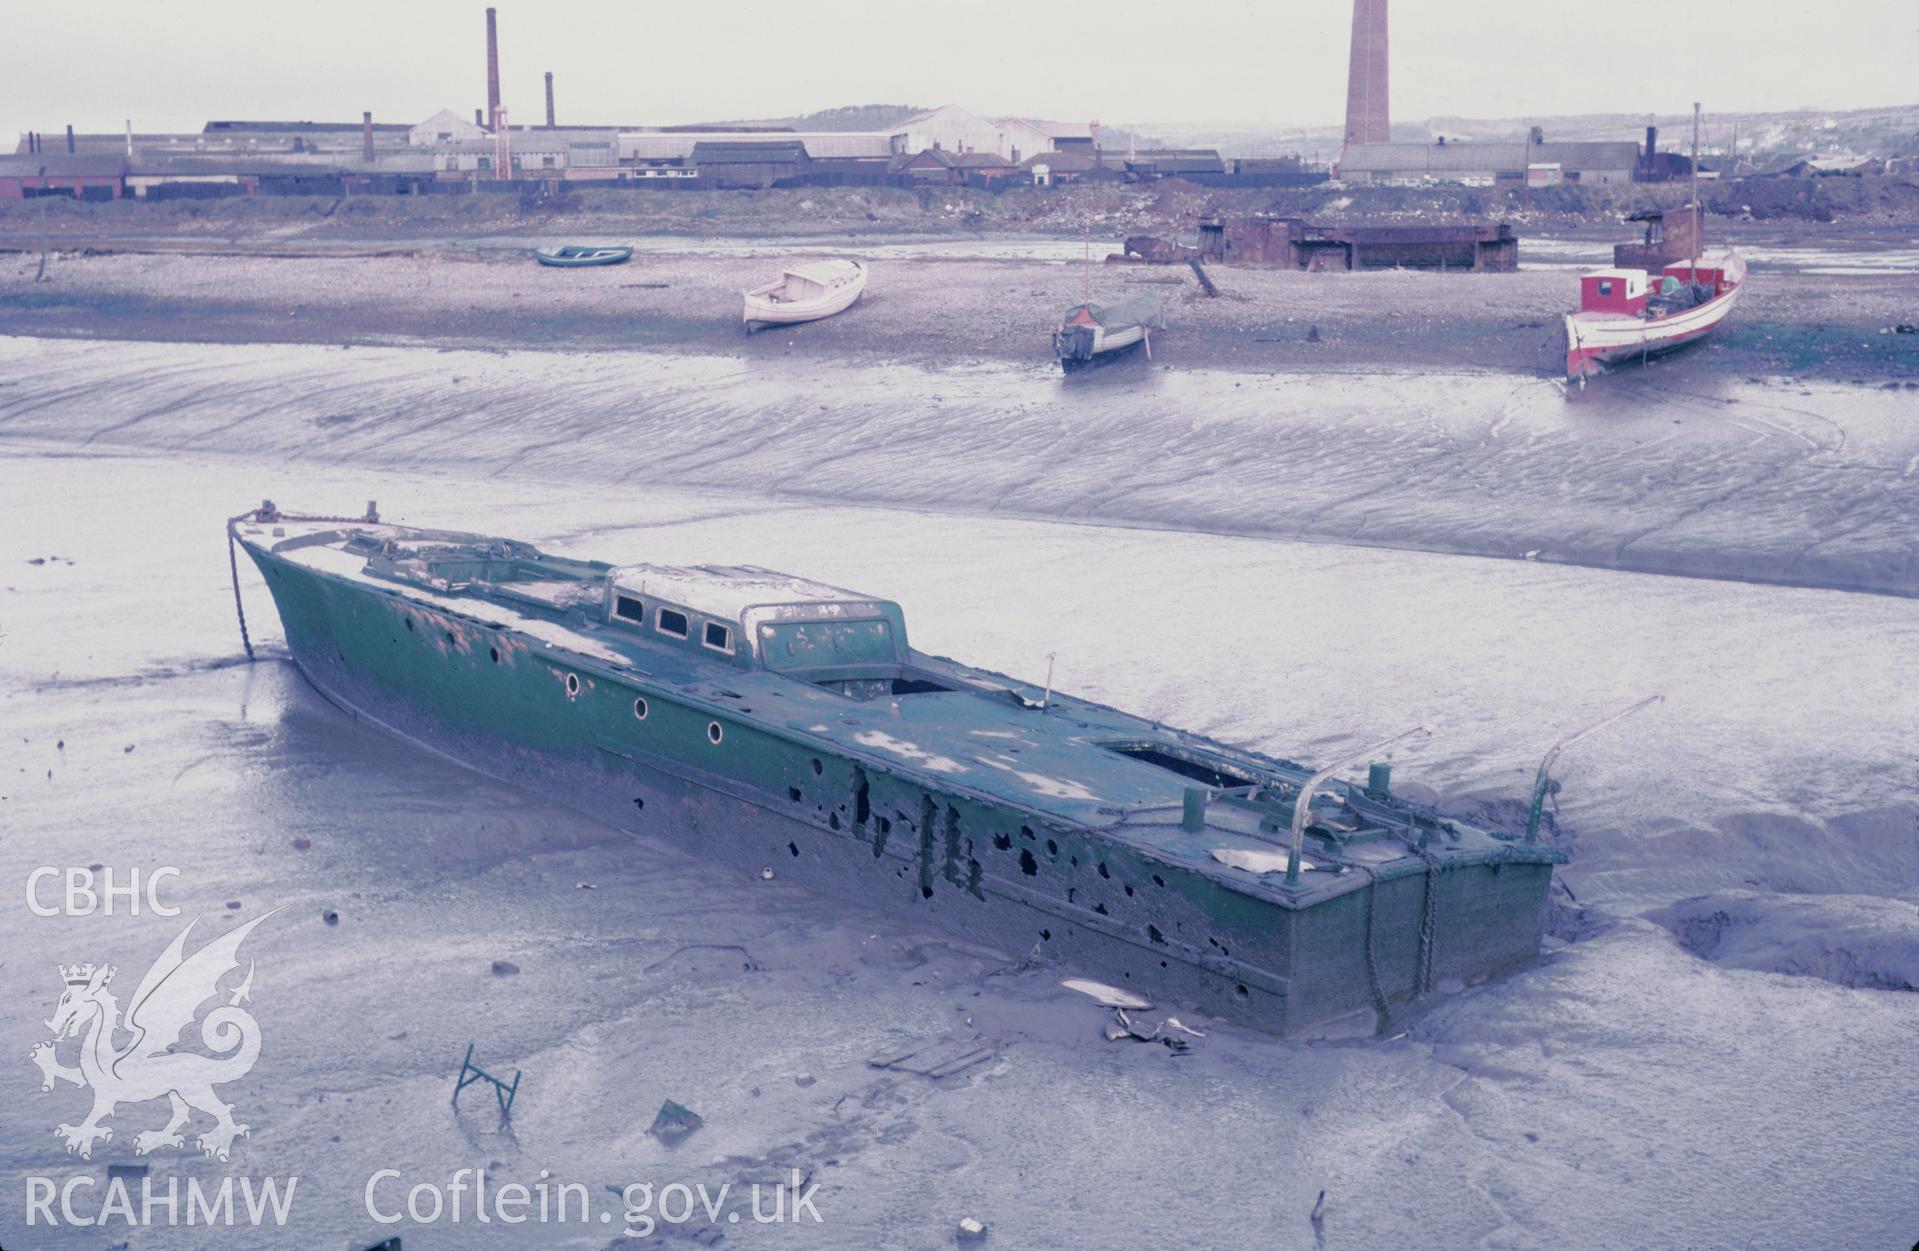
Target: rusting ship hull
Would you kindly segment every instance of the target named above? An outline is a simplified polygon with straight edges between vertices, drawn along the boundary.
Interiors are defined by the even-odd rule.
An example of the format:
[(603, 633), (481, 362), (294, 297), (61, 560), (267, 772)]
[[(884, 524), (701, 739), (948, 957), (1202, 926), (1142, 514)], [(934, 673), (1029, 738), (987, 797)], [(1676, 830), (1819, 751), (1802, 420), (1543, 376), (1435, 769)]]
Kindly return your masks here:
[[(317, 567), (255, 527), (239, 526), (238, 537), (267, 579), (297, 665), (325, 697), (357, 716), (489, 775), (520, 785), (622, 829), (663, 838), (696, 855), (755, 874), (767, 869), (856, 904), (897, 908), (928, 924), (1021, 958), (1031, 953), (1151, 997), (1286, 1034), (1314, 1030), (1409, 1000), (1441, 979), (1474, 980), (1534, 958), (1557, 852), (1447, 825), (1407, 823), (1408, 842), (1320, 846), (1296, 885), (1227, 867), (1211, 854), (1224, 814), (1198, 824), (1144, 820), (1124, 835), (983, 791), (950, 772), (903, 767), (897, 755), (848, 749), (807, 716), (769, 719), (765, 691), (671, 688), (611, 654), (578, 653), (526, 627)], [(899, 743), (908, 731), (863, 707), (844, 721), (882, 726), (868, 741)], [(1107, 709), (1065, 701), (1033, 715), (1087, 718)], [(1098, 728), (1144, 737), (1146, 722)], [(1238, 839), (1237, 847), (1272, 847), (1274, 838)], [(1181, 735), (1182, 750), (1205, 742)]]

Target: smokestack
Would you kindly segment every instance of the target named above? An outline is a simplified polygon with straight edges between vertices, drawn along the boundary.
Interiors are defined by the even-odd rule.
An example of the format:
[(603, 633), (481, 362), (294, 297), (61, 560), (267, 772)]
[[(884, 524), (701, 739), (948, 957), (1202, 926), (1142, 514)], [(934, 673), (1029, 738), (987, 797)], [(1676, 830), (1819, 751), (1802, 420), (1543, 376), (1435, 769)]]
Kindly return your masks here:
[(126, 119), (126, 154), (129, 158), (133, 156), (134, 152), (134, 148), (133, 133), (130, 119)]
[(556, 127), (553, 85), (553, 74), (550, 70), (545, 75), (546, 125), (549, 129)]
[(74, 154), (76, 150), (73, 128), (72, 124), (67, 124), (66, 129), (66, 139), (67, 153)]
[(487, 117), (497, 118), (501, 102), (496, 16), (496, 10), (490, 6), (486, 11), (487, 51)]
[(1345, 144), (1390, 142), (1387, 0), (1354, 0)]
[(373, 115), (367, 110), (363, 115), (363, 159), (370, 164), (375, 160), (374, 148)]
[(483, 112), (481, 108), (476, 107), (474, 120), (476, 126), (480, 126), (484, 128), (485, 124), (483, 117)]

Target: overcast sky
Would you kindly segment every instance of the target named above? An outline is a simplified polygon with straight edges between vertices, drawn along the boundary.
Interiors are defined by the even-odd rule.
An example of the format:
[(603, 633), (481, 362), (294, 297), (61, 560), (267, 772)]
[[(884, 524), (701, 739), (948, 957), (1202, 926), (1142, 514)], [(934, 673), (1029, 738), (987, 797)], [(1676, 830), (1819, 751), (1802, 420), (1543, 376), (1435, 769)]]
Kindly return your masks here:
[[(1308, 126), (1342, 119), (1350, 7), (1219, 0), (1203, 3), (968, 0), (931, 6), (903, 0), (543, 0), (539, 4), (499, 2), (503, 97), (514, 123), (543, 121), (543, 71), (554, 71), (561, 123), (657, 124), (794, 114), (849, 103), (959, 104), (979, 112), (1108, 122), (1218, 121)], [(381, 121), (414, 122), (445, 106), (467, 115), (484, 102), (484, 4), (461, 0), (64, 0), (16, 0), (0, 12), (0, 134), (74, 124), (83, 131), (197, 129), (208, 118), (354, 120), (367, 108)], [(1392, 110), (1394, 116), (1535, 117), (1582, 112), (1681, 113), (1703, 99), (1709, 112), (1884, 106), (1919, 101), (1919, 4), (1912, 0), (1624, 0), (1580, 7), (1524, 0), (1393, 0)]]

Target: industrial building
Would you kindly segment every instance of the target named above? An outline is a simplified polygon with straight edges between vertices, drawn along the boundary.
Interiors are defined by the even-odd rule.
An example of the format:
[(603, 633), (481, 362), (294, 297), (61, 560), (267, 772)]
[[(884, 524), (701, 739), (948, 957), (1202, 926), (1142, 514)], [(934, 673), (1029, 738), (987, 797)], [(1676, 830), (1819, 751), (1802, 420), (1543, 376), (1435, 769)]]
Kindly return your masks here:
[[(552, 73), (545, 73), (545, 126), (511, 126), (501, 91), (499, 15), (490, 7), (486, 14), (485, 105), (468, 116), (449, 107), (417, 122), (377, 122), (366, 112), (359, 122), (217, 120), (187, 134), (122, 134), (23, 135), (13, 157), (0, 159), (0, 197), (59, 195), (104, 199), (256, 194), (419, 194), (588, 183), (649, 187), (749, 189), (810, 183), (918, 186), (946, 184), (992, 188), (1096, 179), (1144, 181), (1175, 176), (1227, 185), (1240, 177), (1237, 164), (1210, 150), (1147, 150), (1122, 161), (1102, 154), (1097, 121), (1058, 121), (1015, 115), (989, 118), (951, 104), (917, 114), (888, 129), (859, 132), (800, 131), (777, 126), (692, 127), (558, 126)], [(1282, 185), (1298, 173), (1261, 168), (1256, 185)]]
[(1410, 185), (1440, 182), (1479, 185), (1501, 184), (1546, 187), (1571, 183), (1586, 185), (1658, 180), (1673, 175), (1674, 159), (1656, 153), (1656, 131), (1648, 127), (1645, 151), (1629, 141), (1547, 143), (1536, 127), (1529, 139), (1506, 142), (1448, 142), (1442, 136), (1428, 142), (1392, 142), (1390, 134), (1388, 0), (1354, 0), (1344, 143), (1333, 176), (1351, 183)]
[(1561, 182), (1591, 184), (1632, 182), (1641, 162), (1638, 144), (1628, 141), (1550, 143), (1525, 141), (1447, 143), (1443, 141), (1432, 143), (1363, 143), (1347, 145), (1336, 167), (1336, 176), (1346, 182), (1393, 184), (1448, 182), (1489, 185), (1502, 182), (1540, 186)]
[(1215, 175), (1227, 172), (1227, 166), (1216, 149), (1148, 149), (1130, 154), (1123, 164), (1127, 171), (1142, 180), (1172, 177), (1188, 177), (1194, 175)]
[(59, 194), (87, 200), (117, 199), (125, 193), (125, 164), (122, 156), (96, 154), (20, 153), (0, 156), (0, 199), (17, 199), (43, 194)]
[(984, 118), (955, 105), (946, 105), (905, 120), (892, 135), (897, 153), (914, 153), (931, 150), (965, 153), (990, 153), (1004, 158), (1015, 165), (1044, 152), (1092, 151), (1097, 145), (1097, 123), (1058, 122), (1020, 117)]

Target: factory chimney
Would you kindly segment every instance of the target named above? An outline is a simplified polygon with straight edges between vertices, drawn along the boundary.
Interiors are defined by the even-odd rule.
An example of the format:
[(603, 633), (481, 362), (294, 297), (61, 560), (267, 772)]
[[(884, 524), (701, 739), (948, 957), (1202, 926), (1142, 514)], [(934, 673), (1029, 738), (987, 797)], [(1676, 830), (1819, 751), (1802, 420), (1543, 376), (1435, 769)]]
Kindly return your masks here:
[(66, 129), (66, 143), (68, 155), (76, 152), (74, 133), (72, 124), (67, 124)]
[(549, 129), (556, 127), (553, 85), (553, 74), (550, 70), (545, 75), (546, 125)]
[(1346, 145), (1390, 142), (1388, 76), (1388, 0), (1354, 0), (1347, 111), (1344, 140)]
[(501, 105), (501, 100), (496, 15), (496, 9), (489, 7), (486, 11), (487, 53), (487, 118), (497, 118)]
[(125, 149), (127, 157), (131, 158), (134, 154), (134, 147), (133, 132), (130, 119), (126, 119), (126, 136)]
[(370, 111), (364, 111), (363, 116), (363, 159), (370, 165), (375, 159), (374, 147), (373, 116)]

